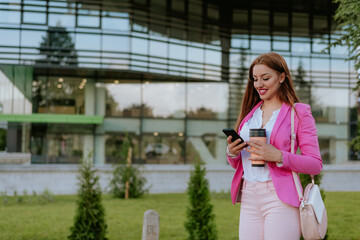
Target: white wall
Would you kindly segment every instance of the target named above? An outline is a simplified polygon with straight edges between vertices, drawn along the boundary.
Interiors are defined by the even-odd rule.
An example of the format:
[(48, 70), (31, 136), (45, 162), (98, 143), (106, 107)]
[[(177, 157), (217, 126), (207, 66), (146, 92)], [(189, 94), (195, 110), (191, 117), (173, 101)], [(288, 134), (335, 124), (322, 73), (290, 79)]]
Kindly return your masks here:
[[(14, 191), (21, 193), (25, 190), (29, 193), (35, 191), (39, 193), (47, 189), (56, 194), (75, 194), (77, 190), (77, 165), (30, 165), (26, 166), (22, 165), (13, 166), (5, 165), (0, 168), (0, 192), (6, 191), (8, 195), (12, 195)], [(186, 191), (192, 165), (144, 165), (141, 169), (142, 173), (148, 180), (147, 186), (150, 186), (150, 193), (180, 193)], [(336, 165), (325, 165), (323, 170), (324, 174), (321, 187), (328, 191), (360, 191), (360, 184), (357, 183), (360, 178), (360, 163), (356, 164)], [(232, 178), (234, 171), (229, 165), (209, 165), (207, 168), (207, 177), (209, 180), (211, 191), (222, 191), (229, 192)], [(102, 189), (107, 191), (113, 168), (109, 165), (97, 166)]]

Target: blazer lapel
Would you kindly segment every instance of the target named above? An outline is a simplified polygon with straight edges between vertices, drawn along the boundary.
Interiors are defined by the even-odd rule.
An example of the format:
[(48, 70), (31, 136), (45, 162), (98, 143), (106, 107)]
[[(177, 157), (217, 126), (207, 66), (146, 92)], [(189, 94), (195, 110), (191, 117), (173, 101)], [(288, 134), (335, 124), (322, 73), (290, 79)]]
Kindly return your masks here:
[(275, 123), (271, 133), (270, 140), (270, 144), (273, 144), (275, 137), (281, 125), (288, 113), (290, 109), (290, 105), (283, 103), (278, 116)]
[(245, 123), (252, 117), (255, 111), (263, 102), (264, 101), (260, 101), (260, 102), (256, 104), (253, 108), (248, 114), (242, 121), (239, 127), (238, 132), (239, 133), (242, 128), (244, 124)]

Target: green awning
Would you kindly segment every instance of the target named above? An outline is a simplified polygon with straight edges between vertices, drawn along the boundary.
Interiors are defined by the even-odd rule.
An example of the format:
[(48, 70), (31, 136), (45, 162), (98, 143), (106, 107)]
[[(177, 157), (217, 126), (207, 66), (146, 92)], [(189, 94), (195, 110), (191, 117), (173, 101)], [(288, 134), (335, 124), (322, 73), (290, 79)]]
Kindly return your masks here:
[(103, 116), (92, 115), (83, 115), (61, 114), (42, 114), (34, 113), (32, 114), (0, 114), (0, 121), (13, 122), (20, 122), (43, 123), (56, 123), (77, 124), (102, 124), (103, 120)]

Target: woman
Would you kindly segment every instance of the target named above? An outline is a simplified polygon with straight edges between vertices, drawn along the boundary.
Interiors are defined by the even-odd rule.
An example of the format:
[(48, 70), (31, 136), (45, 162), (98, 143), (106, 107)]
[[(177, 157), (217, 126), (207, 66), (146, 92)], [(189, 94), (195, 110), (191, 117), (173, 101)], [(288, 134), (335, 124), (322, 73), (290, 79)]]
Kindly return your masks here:
[[(315, 175), (319, 174), (322, 168), (322, 164), (316, 132), (315, 122), (309, 105), (300, 103), (295, 93), (289, 70), (283, 57), (276, 53), (266, 53), (256, 58), (252, 63), (249, 70), (249, 78), (240, 113), (236, 125), (239, 134), (246, 142), (239, 144), (240, 140), (231, 143), (231, 136), (227, 138), (228, 145), (227, 150), (227, 158), (230, 165), (236, 169), (231, 186), (231, 195), (233, 204), (241, 201), (239, 235), (241, 240), (273, 239), (280, 240), (299, 240), (301, 235), (299, 212), (298, 208), (300, 203), (291, 171)], [(295, 107), (295, 149), (300, 148), (301, 155), (291, 154), (291, 107)], [(267, 142), (253, 140), (249, 142), (249, 130), (253, 128), (262, 128), (266, 129)], [(265, 167), (251, 167), (251, 160), (265, 160)], [(251, 153), (257, 154), (257, 156), (250, 158)]]

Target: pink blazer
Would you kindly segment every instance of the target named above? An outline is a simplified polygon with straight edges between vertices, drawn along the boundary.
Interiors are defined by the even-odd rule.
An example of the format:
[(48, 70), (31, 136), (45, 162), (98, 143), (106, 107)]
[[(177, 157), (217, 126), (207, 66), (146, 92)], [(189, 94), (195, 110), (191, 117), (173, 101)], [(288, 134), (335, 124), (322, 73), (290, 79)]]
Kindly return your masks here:
[[(298, 207), (300, 203), (291, 171), (315, 175), (319, 174), (322, 168), (322, 161), (319, 148), (317, 132), (315, 125), (315, 121), (311, 113), (310, 105), (301, 103), (297, 103), (295, 107), (295, 130), (296, 136), (295, 145), (295, 149), (301, 148), (301, 155), (291, 154), (291, 106), (283, 103), (271, 133), (270, 140), (270, 144), (282, 151), (283, 157), (283, 167), (277, 167), (276, 163), (268, 162), (270, 174), (278, 196), (280, 200), (292, 206)], [(233, 204), (240, 202), (241, 196), (241, 185), (243, 173), (241, 154), (235, 158), (226, 157), (229, 163), (236, 170), (231, 185), (231, 196)], [(262, 103), (262, 101), (256, 105), (240, 124), (238, 131), (239, 133), (245, 122), (249, 120), (255, 111)]]

